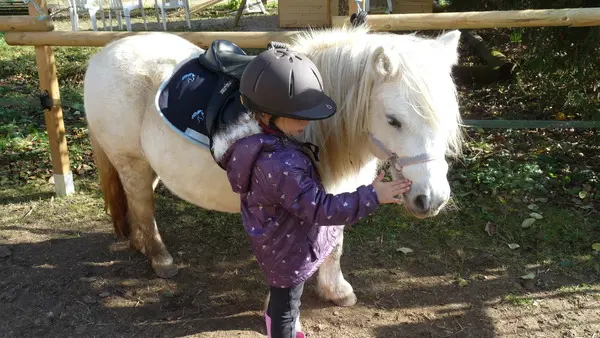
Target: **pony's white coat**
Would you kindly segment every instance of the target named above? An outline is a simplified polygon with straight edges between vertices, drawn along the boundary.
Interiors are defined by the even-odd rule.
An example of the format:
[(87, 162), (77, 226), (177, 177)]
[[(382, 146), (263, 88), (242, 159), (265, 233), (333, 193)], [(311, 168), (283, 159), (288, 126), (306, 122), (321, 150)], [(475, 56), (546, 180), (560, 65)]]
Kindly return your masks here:
[[(427, 152), (442, 156), (460, 151), (460, 118), (454, 85), (451, 78), (451, 67), (457, 60), (458, 31), (449, 32), (435, 39), (420, 38), (414, 35), (368, 34), (366, 27), (355, 29), (338, 29), (306, 32), (293, 43), (292, 48), (307, 54), (321, 71), (326, 91), (337, 102), (338, 112), (333, 118), (309, 124), (304, 138), (322, 148), (320, 166), (326, 187), (333, 193), (353, 190), (361, 184), (369, 184), (375, 176), (377, 163), (383, 154), (369, 139), (370, 132), (391, 151), (401, 156), (413, 156)], [(186, 140), (163, 122), (153, 106), (154, 96), (161, 81), (167, 77), (178, 62), (201, 53), (201, 49), (184, 39), (168, 33), (152, 33), (129, 37), (113, 42), (91, 58), (85, 78), (84, 97), (89, 128), (95, 152), (104, 155), (117, 171), (127, 197), (128, 219), (131, 227), (130, 240), (135, 247), (146, 254), (158, 275), (168, 277), (177, 273), (171, 256), (162, 242), (154, 219), (153, 190), (158, 178), (177, 196), (200, 207), (226, 212), (239, 212), (239, 197), (231, 191), (225, 172), (215, 163), (210, 153)], [(402, 174), (413, 181), (413, 188), (406, 197), (408, 209), (418, 218), (436, 215), (449, 198), (450, 191), (446, 176), (448, 166), (444, 160), (408, 166)], [(353, 305), (356, 298), (349, 283), (345, 281), (340, 268), (342, 241), (319, 271), (318, 282), (321, 295), (341, 305)], [(216, 139), (215, 152), (219, 158), (236, 139), (260, 131), (254, 121), (246, 121)]]

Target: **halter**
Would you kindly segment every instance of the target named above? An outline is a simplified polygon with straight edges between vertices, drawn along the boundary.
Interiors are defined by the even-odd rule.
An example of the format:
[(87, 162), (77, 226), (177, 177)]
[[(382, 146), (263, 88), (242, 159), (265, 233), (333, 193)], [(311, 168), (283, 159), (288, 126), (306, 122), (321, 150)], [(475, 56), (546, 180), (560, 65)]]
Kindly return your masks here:
[[(407, 166), (432, 161), (439, 158), (434, 155), (429, 153), (425, 153), (412, 157), (400, 157), (391, 151), (379, 140), (371, 133), (370, 134), (371, 140), (377, 145), (379, 149), (383, 151), (387, 156), (386, 160), (389, 160), (401, 177), (404, 177), (402, 173), (402, 169)], [(350, 18), (351, 25), (354, 27), (364, 24), (367, 16), (367, 11), (362, 8), (360, 4), (361, 0), (354, 0), (357, 6), (357, 12), (352, 14)]]
[(411, 157), (399, 157), (398, 155), (391, 151), (379, 140), (371, 133), (370, 134), (371, 140), (377, 145), (379, 149), (383, 151), (387, 156), (386, 160), (390, 160), (390, 162), (394, 167), (395, 169), (400, 175), (403, 179), (402, 169), (407, 166), (433, 161), (440, 158), (430, 153), (424, 153)]

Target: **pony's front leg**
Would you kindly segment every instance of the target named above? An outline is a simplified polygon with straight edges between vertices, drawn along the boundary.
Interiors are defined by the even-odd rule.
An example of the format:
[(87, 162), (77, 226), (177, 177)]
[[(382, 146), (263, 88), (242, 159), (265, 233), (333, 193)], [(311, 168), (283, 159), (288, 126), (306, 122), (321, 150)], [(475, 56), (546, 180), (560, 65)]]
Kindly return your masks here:
[(350, 283), (346, 281), (342, 273), (340, 262), (343, 250), (343, 231), (338, 238), (338, 242), (335, 248), (322, 264), (319, 269), (317, 280), (317, 284), (319, 295), (324, 298), (331, 301), (339, 306), (352, 306), (356, 303), (357, 298)]

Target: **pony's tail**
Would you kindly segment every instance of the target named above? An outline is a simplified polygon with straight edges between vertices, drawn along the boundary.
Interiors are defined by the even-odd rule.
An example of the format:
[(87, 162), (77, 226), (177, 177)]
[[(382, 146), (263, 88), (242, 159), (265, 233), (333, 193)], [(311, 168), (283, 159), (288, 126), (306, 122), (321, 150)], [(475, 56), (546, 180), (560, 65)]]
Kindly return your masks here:
[(94, 157), (94, 161), (98, 169), (101, 187), (105, 204), (104, 211), (108, 211), (111, 216), (116, 236), (121, 239), (128, 238), (130, 231), (130, 225), (127, 217), (128, 207), (128, 201), (118, 172), (107, 156), (103, 149), (93, 136), (91, 130), (89, 132)]

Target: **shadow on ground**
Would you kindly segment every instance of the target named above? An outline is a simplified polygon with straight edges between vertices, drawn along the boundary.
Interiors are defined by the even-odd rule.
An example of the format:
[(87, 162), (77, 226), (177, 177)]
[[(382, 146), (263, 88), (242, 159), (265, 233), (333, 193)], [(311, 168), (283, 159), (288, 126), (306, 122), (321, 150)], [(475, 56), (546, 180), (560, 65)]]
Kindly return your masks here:
[[(264, 322), (260, 312), (266, 292), (262, 276), (255, 265), (239, 222), (235, 216), (203, 211), (192, 212), (173, 198), (159, 199), (159, 223), (166, 243), (180, 268), (179, 274), (171, 280), (157, 278), (143, 256), (128, 249), (126, 243), (115, 241), (110, 224), (103, 222), (95, 227), (99, 232), (79, 232), (73, 224), (63, 228), (45, 228), (39, 224), (2, 227), (1, 238), (11, 255), (0, 259), (0, 321), (6, 336), (135, 336), (139, 337), (196, 335), (204, 337), (262, 336)], [(501, 299), (509, 292), (517, 296), (537, 292), (548, 293), (575, 282), (564, 279), (559, 280), (549, 275), (539, 285), (522, 286), (516, 278), (494, 273), (498, 266), (493, 260), (484, 260), (472, 265), (472, 270), (488, 277), (461, 287), (453, 281), (451, 269), (427, 260), (410, 262), (388, 259), (373, 246), (366, 244), (361, 248), (348, 248), (342, 262), (347, 278), (355, 288), (359, 301), (355, 307), (341, 308), (317, 299), (313, 279), (307, 286), (303, 301), (302, 317), (305, 328), (314, 337), (496, 337), (499, 318), (491, 318), (490, 309), (506, 307)], [(553, 309), (545, 309), (547, 316)]]

